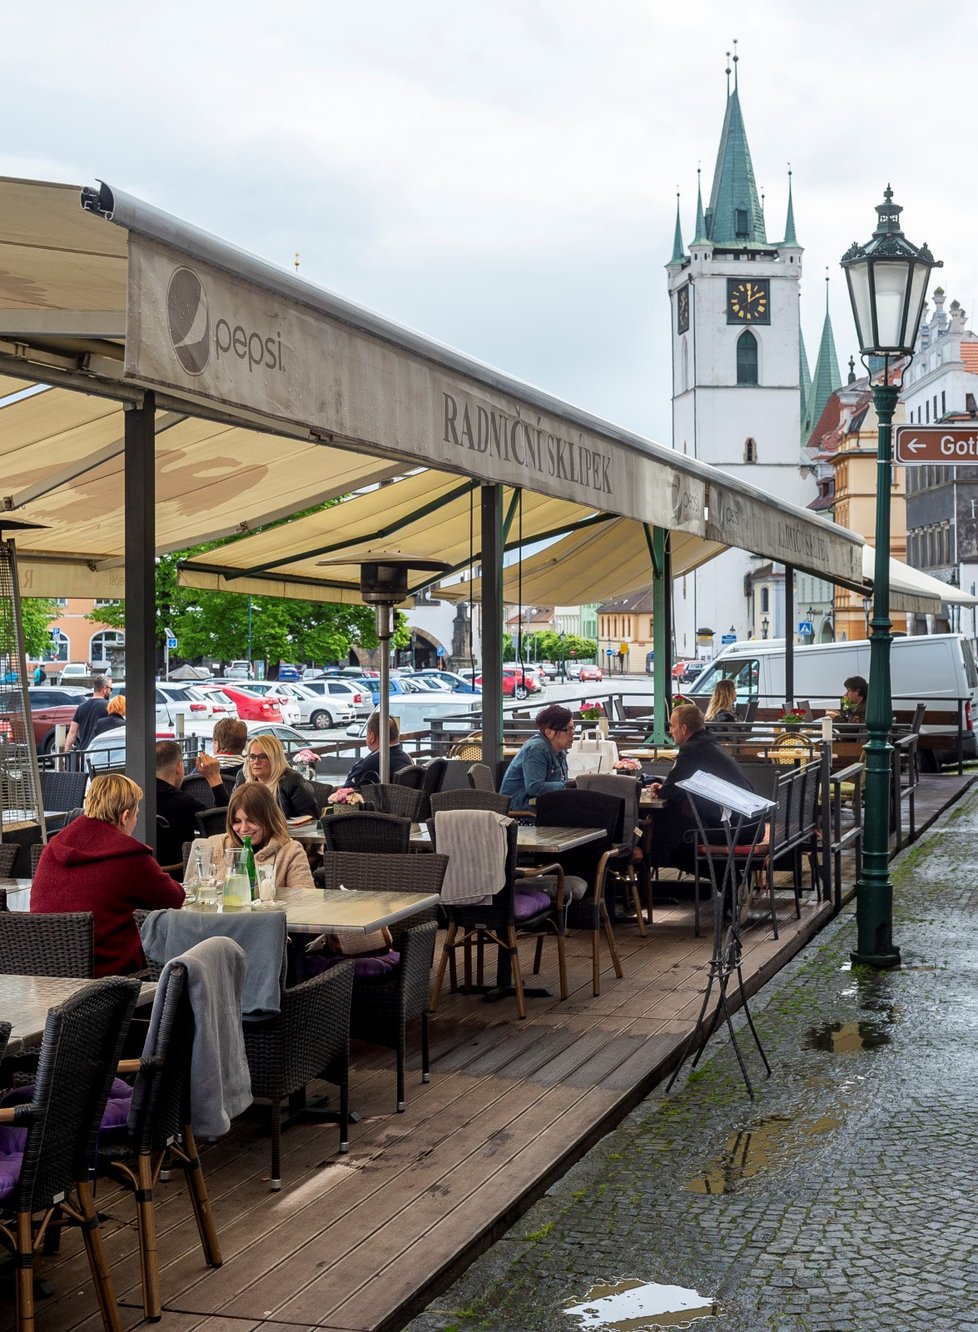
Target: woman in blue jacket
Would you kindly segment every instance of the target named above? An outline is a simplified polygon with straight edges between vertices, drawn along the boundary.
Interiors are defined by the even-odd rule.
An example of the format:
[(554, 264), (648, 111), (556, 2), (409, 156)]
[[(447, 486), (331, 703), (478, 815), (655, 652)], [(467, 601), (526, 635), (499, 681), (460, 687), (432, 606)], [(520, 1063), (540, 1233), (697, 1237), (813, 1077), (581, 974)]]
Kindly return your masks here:
[(502, 794), (510, 796), (512, 810), (527, 809), (541, 792), (562, 789), (569, 783), (566, 753), (573, 743), (575, 728), (572, 711), (558, 704), (551, 704), (542, 709), (535, 718), (537, 733), (526, 741), (507, 769), (500, 788)]

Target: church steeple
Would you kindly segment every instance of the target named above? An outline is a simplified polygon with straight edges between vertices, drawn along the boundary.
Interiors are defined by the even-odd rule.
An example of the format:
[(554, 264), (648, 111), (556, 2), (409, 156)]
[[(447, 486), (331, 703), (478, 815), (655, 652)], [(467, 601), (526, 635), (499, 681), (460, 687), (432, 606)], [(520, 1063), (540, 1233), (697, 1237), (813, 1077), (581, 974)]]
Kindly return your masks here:
[(792, 182), (792, 173), (789, 163), (788, 178), (788, 197), (787, 214), (785, 226), (784, 246), (798, 247), (793, 211)]
[(702, 244), (708, 241), (702, 198), (701, 179), (701, 169), (697, 167), (697, 201), (696, 218), (693, 245)]
[(829, 276), (826, 269), (825, 313), (819, 350), (805, 413), (802, 420), (801, 440), (803, 444), (807, 443), (825, 407), (834, 391), (842, 386), (829, 310), (828, 291)]
[(676, 197), (677, 201), (674, 244), (671, 263), (682, 263), (685, 253), (682, 238), (680, 216), (680, 196), (678, 190)]
[(766, 232), (740, 105), (736, 67), (740, 57), (733, 55), (734, 83), (731, 91), (729, 82), (730, 66), (727, 67), (728, 87), (727, 103), (709, 205), (705, 219), (707, 237), (715, 246), (740, 248), (767, 247)]

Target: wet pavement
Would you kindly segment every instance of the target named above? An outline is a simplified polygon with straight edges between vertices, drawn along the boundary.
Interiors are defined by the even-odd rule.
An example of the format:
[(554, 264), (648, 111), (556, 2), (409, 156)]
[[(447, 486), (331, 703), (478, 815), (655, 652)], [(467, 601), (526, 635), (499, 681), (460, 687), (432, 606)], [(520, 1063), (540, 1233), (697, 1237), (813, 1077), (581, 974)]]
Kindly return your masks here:
[(971, 792), (894, 865), (894, 934), (904, 965), (881, 974), (848, 965), (857, 936), (852, 906), (750, 1002), (773, 1073), (768, 1079), (739, 1014), (734, 1023), (757, 1096), (749, 1100), (727, 1037), (715, 1036), (695, 1073), (683, 1072), (672, 1093), (656, 1092), (572, 1169), (449, 1289), (408, 1325), (411, 1332), (561, 1332), (688, 1326), (700, 1332), (932, 1332), (978, 1332), (978, 793)]

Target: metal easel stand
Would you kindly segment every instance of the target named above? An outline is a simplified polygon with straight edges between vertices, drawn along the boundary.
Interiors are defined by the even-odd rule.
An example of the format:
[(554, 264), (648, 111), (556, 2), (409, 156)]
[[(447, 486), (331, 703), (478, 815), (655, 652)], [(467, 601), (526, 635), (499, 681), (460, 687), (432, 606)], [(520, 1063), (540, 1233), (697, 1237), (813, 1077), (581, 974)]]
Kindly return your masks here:
[[(707, 984), (697, 1021), (685, 1044), (681, 1057), (666, 1087), (669, 1092), (696, 1043), (696, 1051), (691, 1067), (696, 1067), (723, 1014), (749, 1096), (754, 1100), (754, 1092), (733, 1025), (727, 994), (731, 979), (735, 976), (743, 1012), (767, 1074), (771, 1076), (771, 1069), (752, 1019), (743, 982), (740, 916), (749, 891), (750, 871), (764, 827), (764, 819), (747, 813), (735, 813), (724, 807), (721, 825), (724, 832), (727, 852), (725, 859), (712, 855), (705, 857), (709, 868), (714, 922), (713, 946)], [(698, 844), (705, 845), (709, 842), (699, 802), (691, 792), (687, 792), (696, 819)], [(707, 1026), (704, 1022), (715, 984), (717, 988), (717, 1004)], [(753, 830), (745, 835), (744, 827), (752, 822)], [(709, 831), (715, 836), (717, 829), (714, 825)]]

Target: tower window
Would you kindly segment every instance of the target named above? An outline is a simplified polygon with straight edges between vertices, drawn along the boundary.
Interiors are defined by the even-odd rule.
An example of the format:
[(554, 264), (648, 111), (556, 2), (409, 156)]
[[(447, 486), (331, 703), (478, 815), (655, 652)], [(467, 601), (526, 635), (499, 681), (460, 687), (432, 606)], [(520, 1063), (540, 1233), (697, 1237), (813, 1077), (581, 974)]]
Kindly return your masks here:
[(736, 217), (736, 235), (739, 237), (747, 237), (748, 233), (748, 213), (746, 209), (735, 209)]
[(758, 385), (758, 352), (756, 339), (750, 331), (745, 330), (737, 340), (737, 384), (743, 386)]
[(756, 442), (753, 438), (749, 437), (745, 440), (743, 460), (745, 464), (753, 464), (757, 462), (757, 446)]

